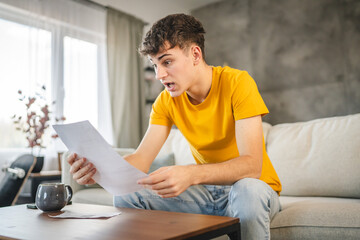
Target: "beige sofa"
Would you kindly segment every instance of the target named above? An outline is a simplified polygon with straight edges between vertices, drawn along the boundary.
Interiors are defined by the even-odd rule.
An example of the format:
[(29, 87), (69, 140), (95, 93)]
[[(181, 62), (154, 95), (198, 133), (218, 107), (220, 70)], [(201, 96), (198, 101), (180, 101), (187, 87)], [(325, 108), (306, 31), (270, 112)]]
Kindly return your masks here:
[[(280, 198), (282, 209), (271, 221), (271, 239), (360, 239), (360, 114), (347, 116), (319, 119), (313, 121), (275, 125), (263, 124), (267, 150), (269, 155), (282, 183), (283, 188)], [(155, 165), (188, 164), (194, 163), (187, 142), (178, 130), (173, 129), (167, 141), (155, 161)], [(68, 164), (63, 165), (62, 181), (72, 186), (75, 193), (72, 201), (77, 202), (112, 205), (112, 196), (104, 190), (98, 186), (80, 186), (74, 182), (68, 173)], [(120, 154), (130, 153), (134, 149), (117, 149)], [(67, 154), (65, 154), (62, 161), (66, 158)]]

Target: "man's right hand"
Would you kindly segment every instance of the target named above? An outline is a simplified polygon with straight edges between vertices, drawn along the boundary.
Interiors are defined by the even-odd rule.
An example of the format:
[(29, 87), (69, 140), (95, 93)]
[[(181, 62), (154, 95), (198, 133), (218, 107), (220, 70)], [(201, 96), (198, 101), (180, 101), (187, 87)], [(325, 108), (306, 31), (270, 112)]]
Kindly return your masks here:
[(97, 182), (92, 178), (95, 173), (96, 173), (96, 169), (93, 164), (89, 162), (87, 164), (85, 158), (79, 158), (76, 153), (72, 153), (67, 159), (67, 161), (71, 166), (70, 170), (69, 172), (73, 175), (73, 179), (78, 183), (82, 185), (89, 184), (93, 184)]

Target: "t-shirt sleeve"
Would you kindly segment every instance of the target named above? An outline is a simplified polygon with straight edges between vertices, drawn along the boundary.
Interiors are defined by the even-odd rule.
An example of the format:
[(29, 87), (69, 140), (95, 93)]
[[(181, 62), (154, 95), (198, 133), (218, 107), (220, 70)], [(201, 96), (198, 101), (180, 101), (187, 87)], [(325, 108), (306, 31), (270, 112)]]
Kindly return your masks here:
[(248, 73), (244, 71), (234, 80), (234, 88), (232, 96), (232, 101), (233, 113), (235, 120), (238, 120), (255, 116), (260, 115), (264, 116), (269, 112), (259, 92), (256, 84), (252, 77)]
[(169, 110), (166, 107), (170, 105), (166, 103), (170, 100), (169, 99), (164, 89), (163, 93), (162, 91), (157, 98), (152, 106), (152, 110), (150, 114), (150, 124), (161, 125), (170, 126), (170, 128), (173, 124), (173, 122), (169, 114)]

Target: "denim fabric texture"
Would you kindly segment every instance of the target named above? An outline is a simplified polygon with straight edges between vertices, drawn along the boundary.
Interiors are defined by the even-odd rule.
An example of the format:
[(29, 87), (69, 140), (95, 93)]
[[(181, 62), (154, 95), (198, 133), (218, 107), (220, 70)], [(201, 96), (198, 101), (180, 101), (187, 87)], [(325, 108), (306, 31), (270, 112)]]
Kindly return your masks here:
[(201, 214), (224, 216), (236, 217), (240, 219), (241, 227), (241, 240), (256, 239), (270, 239), (270, 222), (276, 213), (280, 211), (280, 204), (278, 194), (267, 184), (261, 180), (249, 178), (245, 178), (238, 181), (231, 186), (211, 185), (197, 185), (189, 187), (185, 192), (178, 196), (173, 198), (162, 198), (149, 189), (145, 189), (137, 192), (126, 195), (114, 197), (114, 206), (120, 207), (179, 212)]

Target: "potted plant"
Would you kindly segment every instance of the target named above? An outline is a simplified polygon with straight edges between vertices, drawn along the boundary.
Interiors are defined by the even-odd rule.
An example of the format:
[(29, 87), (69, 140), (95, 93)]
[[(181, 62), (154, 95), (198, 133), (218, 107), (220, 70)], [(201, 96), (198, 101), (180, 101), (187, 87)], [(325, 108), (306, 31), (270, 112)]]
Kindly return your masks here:
[[(37, 160), (36, 164), (32, 172), (40, 172), (43, 166), (44, 158), (41, 154), (41, 149), (45, 148), (43, 138), (45, 130), (49, 128), (50, 117), (50, 113), (49, 106), (47, 102), (45, 97), (46, 87), (42, 85), (41, 89), (41, 93), (36, 93), (35, 96), (25, 96), (20, 89), (18, 92), (19, 96), (19, 100), (25, 104), (25, 115), (15, 114), (12, 118), (17, 130), (18, 130), (24, 133), (29, 146), (31, 149), (31, 153)], [(58, 122), (66, 119), (63, 117), (59, 119), (54, 119)], [(57, 137), (57, 135), (52, 135), (53, 139)], [(38, 151), (34, 152), (36, 148)], [(55, 105), (55, 102), (51, 103)]]

